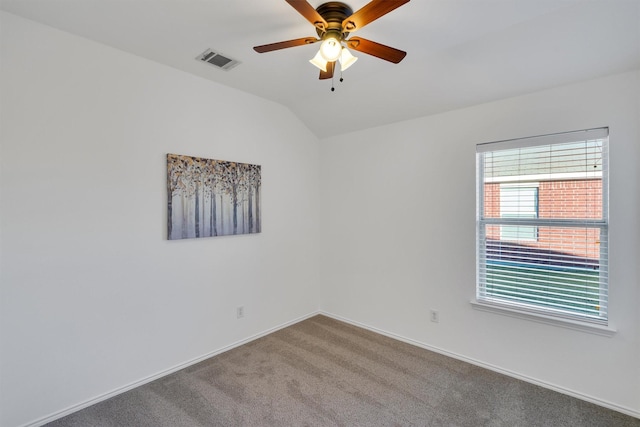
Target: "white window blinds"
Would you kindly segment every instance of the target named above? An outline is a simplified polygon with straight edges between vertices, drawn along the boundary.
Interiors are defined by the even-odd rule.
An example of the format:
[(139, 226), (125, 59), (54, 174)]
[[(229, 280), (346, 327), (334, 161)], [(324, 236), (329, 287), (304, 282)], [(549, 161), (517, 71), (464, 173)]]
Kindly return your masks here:
[(477, 301), (501, 305), (517, 309), (605, 324), (607, 323), (608, 279), (608, 231), (607, 198), (608, 164), (608, 128), (590, 130), (477, 145)]

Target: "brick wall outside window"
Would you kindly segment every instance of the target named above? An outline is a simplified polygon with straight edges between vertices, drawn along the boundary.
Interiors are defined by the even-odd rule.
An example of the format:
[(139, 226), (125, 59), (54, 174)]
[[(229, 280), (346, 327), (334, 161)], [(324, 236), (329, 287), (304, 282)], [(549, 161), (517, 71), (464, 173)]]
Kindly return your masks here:
[[(590, 180), (542, 181), (538, 183), (538, 214), (540, 218), (573, 219), (577, 218), (602, 219), (602, 181), (597, 179)], [(599, 259), (598, 245), (593, 243), (600, 240), (598, 229), (554, 229), (539, 227), (537, 241), (520, 242), (519, 244), (527, 247), (553, 250), (555, 242), (550, 238), (554, 235), (562, 234), (565, 242), (573, 242), (571, 247), (563, 246), (562, 251), (568, 255), (584, 258)], [(484, 186), (485, 208), (484, 214), (486, 218), (500, 218), (500, 183), (489, 183)], [(495, 226), (487, 226), (487, 239), (500, 241), (500, 225)]]

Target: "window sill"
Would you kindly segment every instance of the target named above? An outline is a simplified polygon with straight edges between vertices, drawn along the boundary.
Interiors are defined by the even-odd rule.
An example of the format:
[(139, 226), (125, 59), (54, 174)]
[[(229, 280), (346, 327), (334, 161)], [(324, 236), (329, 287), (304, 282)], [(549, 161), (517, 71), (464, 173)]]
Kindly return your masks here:
[(612, 325), (607, 326), (550, 316), (542, 314), (524, 311), (495, 304), (488, 303), (472, 300), (471, 304), (473, 308), (482, 311), (499, 314), (546, 324), (580, 331), (608, 337), (612, 337), (617, 331)]

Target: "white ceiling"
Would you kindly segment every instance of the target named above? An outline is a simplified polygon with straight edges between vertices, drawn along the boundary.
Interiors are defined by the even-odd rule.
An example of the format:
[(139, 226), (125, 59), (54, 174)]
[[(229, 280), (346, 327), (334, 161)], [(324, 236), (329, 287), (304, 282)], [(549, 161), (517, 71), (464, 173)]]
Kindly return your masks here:
[[(317, 44), (258, 54), (252, 46), (315, 35), (314, 27), (283, 0), (1, 0), (1, 9), (184, 71), (275, 101), (289, 108), (320, 138), (468, 106), (640, 67), (640, 0), (413, 0), (352, 34), (407, 51), (407, 57), (397, 65), (357, 52), (358, 62), (344, 73), (344, 82), (335, 81), (336, 91), (330, 92), (331, 80), (319, 80), (317, 69), (307, 62), (317, 52)], [(193, 59), (209, 47), (242, 63), (229, 71), (220, 70)], [(355, 12), (369, 0), (345, 0)], [(324, 0), (308, 0), (316, 8)]]

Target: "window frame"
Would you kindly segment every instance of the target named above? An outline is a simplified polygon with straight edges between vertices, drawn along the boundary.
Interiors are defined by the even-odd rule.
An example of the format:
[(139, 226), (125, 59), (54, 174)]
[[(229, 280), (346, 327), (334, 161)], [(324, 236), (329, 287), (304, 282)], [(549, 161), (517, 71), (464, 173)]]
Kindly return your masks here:
[[(477, 145), (476, 156), (476, 297), (472, 304), (478, 309), (501, 312), (508, 315), (528, 318), (554, 324), (560, 323), (571, 328), (583, 329), (587, 328), (606, 335), (614, 333), (615, 329), (609, 324), (610, 314), (607, 309), (603, 317), (593, 317), (577, 314), (562, 310), (546, 308), (540, 305), (510, 301), (491, 295), (487, 296), (486, 277), (481, 276), (486, 269), (481, 268), (481, 263), (487, 249), (486, 226), (491, 225), (524, 226), (541, 227), (598, 228), (600, 235), (600, 243), (599, 263), (607, 265), (606, 274), (600, 276), (599, 291), (608, 299), (609, 280), (608, 275), (609, 254), (608, 250), (609, 226), (608, 192), (609, 173), (608, 158), (609, 128), (598, 128), (574, 132), (570, 132), (482, 144)], [(602, 217), (598, 219), (585, 218), (577, 219), (539, 218), (494, 218), (484, 218), (485, 200), (485, 186), (484, 153), (540, 145), (551, 145), (586, 140), (599, 140), (602, 139), (602, 168), (601, 172), (602, 188)], [(524, 187), (534, 187), (540, 183), (529, 182), (520, 184)]]

